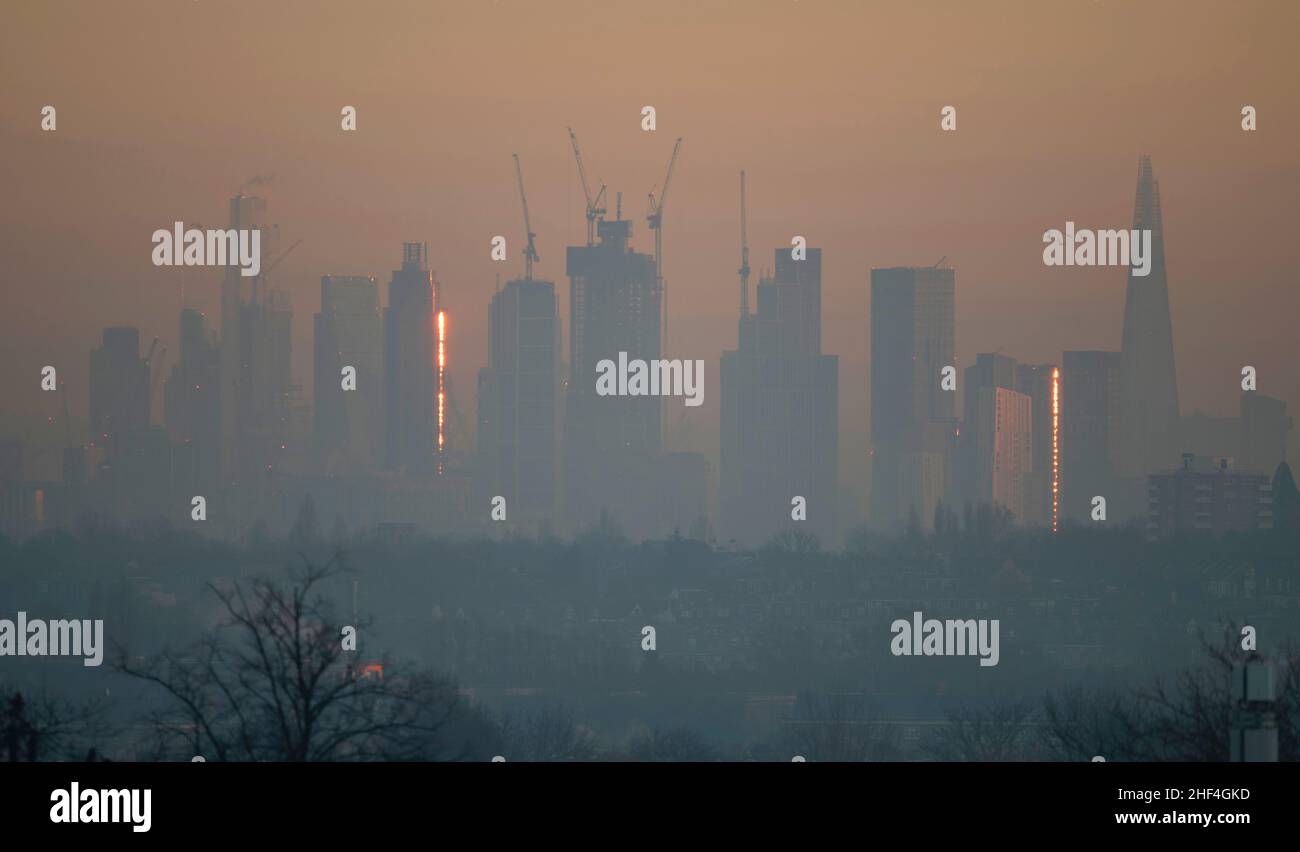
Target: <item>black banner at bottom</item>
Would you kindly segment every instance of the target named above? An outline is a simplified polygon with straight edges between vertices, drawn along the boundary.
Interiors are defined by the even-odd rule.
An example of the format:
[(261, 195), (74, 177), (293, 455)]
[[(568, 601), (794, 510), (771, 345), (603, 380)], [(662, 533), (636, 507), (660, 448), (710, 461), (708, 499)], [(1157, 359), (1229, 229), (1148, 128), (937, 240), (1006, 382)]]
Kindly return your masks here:
[(775, 821), (797, 833), (842, 823), (861, 836), (904, 830), (1031, 839), (1087, 833), (1139, 834), (1181, 841), (1194, 831), (1218, 841), (1255, 829), (1281, 831), (1289, 823), (1284, 811), (1295, 781), (1289, 764), (952, 764), (940, 763), (802, 764), (531, 764), (527, 763), (441, 764), (194, 764), (95, 763), (0, 764), (1, 811), (6, 837), (38, 833), (131, 842), (143, 838), (247, 840), (253, 830), (261, 837), (336, 840), (350, 835), (375, 839), (375, 832), (480, 829), (495, 837), (552, 834), (560, 820), (573, 833), (631, 819), (659, 829), (683, 830), (702, 823), (738, 836), (772, 834)]

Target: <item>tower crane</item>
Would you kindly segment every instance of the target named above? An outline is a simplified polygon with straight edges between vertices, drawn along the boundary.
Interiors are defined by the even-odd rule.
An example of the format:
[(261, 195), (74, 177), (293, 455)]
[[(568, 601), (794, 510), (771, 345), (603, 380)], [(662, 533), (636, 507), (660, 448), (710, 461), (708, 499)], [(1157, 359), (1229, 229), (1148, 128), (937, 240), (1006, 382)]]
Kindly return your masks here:
[(653, 189), (649, 194), (650, 213), (647, 217), (648, 225), (655, 235), (655, 261), (661, 301), (662, 314), (661, 329), (661, 354), (667, 338), (667, 303), (666, 288), (663, 275), (662, 256), (662, 216), (665, 209), (676, 160), (683, 140), (679, 136), (674, 146), (662, 190), (656, 202)]
[(590, 192), (581, 152), (577, 138), (572, 128), (567, 128), (571, 141), (586, 202), (587, 236), (587, 246), (594, 245), (595, 221), (607, 212), (603, 205), (606, 192), (606, 186), (602, 181), (597, 194), (594, 199)]
[(540, 259), (536, 251), (534, 242), (535, 234), (532, 230), (530, 220), (520, 161), (517, 154), (513, 154), (522, 206), (527, 238), (527, 244), (524, 251), (526, 266), (525, 280), (531, 281), (533, 277), (533, 264)]
[(266, 268), (260, 271), (260, 276), (266, 276), (272, 271), (300, 245), (302, 244), (303, 240), (299, 239), (267, 265)]

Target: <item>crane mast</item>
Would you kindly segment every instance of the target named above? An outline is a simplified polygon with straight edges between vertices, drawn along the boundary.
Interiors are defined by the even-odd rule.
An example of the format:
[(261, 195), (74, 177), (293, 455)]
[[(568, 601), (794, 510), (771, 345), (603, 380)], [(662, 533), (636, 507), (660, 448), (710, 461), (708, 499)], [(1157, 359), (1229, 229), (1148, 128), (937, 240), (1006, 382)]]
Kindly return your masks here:
[(649, 194), (650, 213), (647, 217), (648, 224), (655, 235), (655, 263), (661, 301), (661, 354), (667, 341), (667, 297), (662, 264), (662, 217), (668, 199), (668, 195), (677, 157), (683, 140), (680, 136), (676, 141), (670, 160), (662, 191), (656, 202), (653, 189)]
[(535, 248), (535, 233), (532, 231), (522, 173), (521, 165), (518, 154), (513, 155), (516, 168), (518, 184), (522, 206), (527, 238), (527, 242), (524, 252), (526, 269), (525, 280), (533, 280), (533, 264), (540, 259)]
[(568, 130), (583, 190), (586, 203), (587, 235), (587, 246), (594, 245), (595, 223), (598, 218), (602, 218), (606, 211), (601, 205), (605, 197), (606, 187), (602, 181), (597, 194), (594, 198), (590, 192), (581, 152), (576, 135), (570, 126)]

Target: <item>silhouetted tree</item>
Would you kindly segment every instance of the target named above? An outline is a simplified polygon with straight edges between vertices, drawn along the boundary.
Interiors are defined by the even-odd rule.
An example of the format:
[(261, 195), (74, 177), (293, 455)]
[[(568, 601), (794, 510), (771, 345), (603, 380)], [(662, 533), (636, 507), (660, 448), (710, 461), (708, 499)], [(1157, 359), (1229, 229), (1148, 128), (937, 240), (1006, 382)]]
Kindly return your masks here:
[(668, 730), (654, 729), (640, 733), (629, 742), (627, 753), (630, 760), (645, 762), (705, 762), (717, 760), (717, 751), (700, 736), (687, 728), (675, 728)]
[(76, 759), (87, 747), (89, 741), (106, 735), (103, 723), (104, 704), (97, 700), (78, 705), (56, 698), (44, 696), (31, 700), (20, 691), (9, 692), (0, 687), (0, 760), (12, 762), (24, 761), (29, 762), (54, 759)]
[(464, 711), (453, 682), (427, 674), (401, 674), (385, 660), (375, 669), (359, 671), (350, 652), (342, 650), (341, 630), (319, 588), (334, 572), (334, 560), (321, 568), (304, 559), (304, 568), (290, 572), (288, 584), (263, 578), (208, 587), (218, 600), (225, 618), (215, 631), (182, 653), (166, 652), (138, 666), (123, 650), (117, 666), (121, 672), (161, 687), (171, 700), (171, 712), (153, 718), (163, 753), (173, 755), (200, 754), (211, 760), (304, 761), (447, 758), (440, 738)]
[[(1172, 680), (1156, 678), (1151, 686), (1120, 692), (1086, 695), (1078, 690), (1061, 698), (1048, 697), (1045, 703), (1047, 745), (1058, 759), (1085, 760), (1096, 754), (1114, 760), (1222, 762), (1230, 759), (1230, 734), (1237, 706), (1231, 679), (1234, 667), (1255, 656), (1240, 648), (1240, 632), (1230, 624), (1219, 642), (1200, 638), (1206, 663), (1181, 670)], [(1277, 679), (1275, 708), (1280, 761), (1300, 761), (1300, 658), (1290, 645), (1283, 648), (1275, 661)]]
[(879, 721), (874, 711), (859, 695), (799, 695), (793, 716), (786, 722), (784, 741), (792, 756), (798, 754), (808, 760), (853, 762), (890, 760), (897, 758), (899, 750), (894, 728)]
[(571, 711), (559, 705), (545, 707), (523, 716), (505, 715), (500, 721), (499, 726), (502, 754), (508, 761), (539, 762), (564, 762), (593, 760), (597, 753), (596, 742), (589, 732), (577, 724)]
[(947, 712), (947, 725), (935, 730), (922, 745), (922, 749), (937, 760), (952, 761), (987, 762), (1025, 760), (1034, 756), (1037, 744), (1033, 735), (1033, 707), (1028, 701), (1015, 701), (1004, 703), (997, 703), (980, 710), (960, 708)]

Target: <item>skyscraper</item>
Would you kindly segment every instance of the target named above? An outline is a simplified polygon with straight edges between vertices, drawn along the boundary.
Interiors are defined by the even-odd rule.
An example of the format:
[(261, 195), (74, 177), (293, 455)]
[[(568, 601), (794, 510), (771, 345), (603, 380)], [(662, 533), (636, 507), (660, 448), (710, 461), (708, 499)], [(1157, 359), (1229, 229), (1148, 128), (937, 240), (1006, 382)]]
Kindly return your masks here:
[(955, 269), (937, 266), (924, 268), (880, 268), (871, 270), (871, 336), (872, 522), (881, 529), (896, 528), (913, 516), (923, 526), (932, 522), (936, 504), (948, 493), (953, 476), (952, 457), (956, 431), (954, 393), (941, 388), (942, 369), (955, 363)]
[(961, 429), (958, 436), (953, 475), (959, 496), (965, 502), (976, 504), (990, 501), (991, 490), (992, 450), (995, 440), (993, 421), (986, 421), (980, 417), (981, 391), (985, 389), (1016, 389), (1018, 363), (1015, 358), (997, 353), (978, 353), (975, 364), (965, 368), (961, 387), (963, 401)]
[(111, 327), (103, 329), (103, 344), (90, 352), (89, 410), (92, 442), (102, 447), (108, 447), (111, 454), (116, 452), (117, 442), (128, 432), (145, 429), (150, 422), (150, 373), (148, 365), (140, 356), (138, 329), (129, 327)]
[(1133, 222), (1134, 230), (1151, 230), (1151, 263), (1148, 276), (1137, 276), (1130, 267), (1127, 284), (1122, 343), (1120, 411), (1122, 438), (1116, 454), (1118, 475), (1128, 482), (1136, 481), (1143, 501), (1131, 509), (1137, 513), (1145, 510), (1146, 475), (1152, 472), (1177, 468), (1179, 461), (1179, 406), (1168, 289), (1159, 184), (1154, 178), (1149, 155), (1140, 157)]
[(967, 430), (973, 426), (976, 437), (975, 458), (976, 502), (1005, 507), (1019, 524), (1025, 522), (1025, 487), (1032, 463), (1032, 402), (1029, 396), (1004, 387), (986, 386), (974, 390), (975, 401), (973, 423), (966, 423)]
[(566, 401), (565, 455), (567, 520), (576, 527), (591, 526), (607, 511), (632, 535), (658, 533), (647, 516), (645, 494), (635, 485), (655, 479), (655, 465), (661, 449), (661, 398), (657, 396), (598, 396), (596, 385), (598, 363), (607, 358), (618, 364), (622, 352), (628, 361), (660, 359), (661, 296), (653, 256), (632, 250), (630, 220), (597, 221), (595, 245), (567, 247), (566, 271), (570, 281), (570, 377)]
[[(377, 282), (372, 277), (324, 276), (321, 280), (321, 312), (315, 315), (313, 448), (318, 463), (328, 472), (361, 472), (380, 466), (384, 457), (383, 331)], [(349, 375), (343, 376), (346, 368), (351, 368)]]
[[(783, 529), (807, 530), (829, 545), (835, 537), (838, 453), (838, 358), (821, 352), (821, 249), (807, 248), (805, 260), (794, 260), (790, 248), (775, 250), (775, 276), (758, 281), (755, 314), (745, 315), (747, 299), (743, 299), (737, 349), (723, 353), (721, 363), (720, 511), (723, 537), (754, 545)], [(792, 499), (805, 499), (806, 521), (792, 520)]]
[(1067, 351), (1063, 353), (1060, 389), (1060, 517), (1081, 520), (1090, 519), (1093, 496), (1107, 497), (1109, 505), (1113, 491), (1113, 459), (1120, 441), (1119, 395), (1120, 391), (1121, 353), (1098, 351)]
[(290, 444), (289, 402), (292, 394), (290, 349), (292, 311), (287, 292), (271, 290), (268, 282), (278, 241), (278, 226), (268, 224), (266, 199), (240, 194), (230, 199), (230, 228), (238, 231), (259, 230), (261, 256), (258, 276), (245, 277), (234, 262), (227, 265), (222, 282), (222, 318), (220, 352), (220, 396), (221, 474), (227, 482), (247, 481), (262, 472), (272, 469)]
[(428, 268), (426, 244), (407, 242), (403, 247), (402, 267), (393, 272), (389, 287), (389, 302), (385, 312), (386, 461), (389, 469), (411, 473), (432, 473), (437, 471), (439, 391), (437, 356), (437, 295), (433, 275)]
[(489, 363), (479, 374), (478, 454), (481, 479), (489, 497), (504, 496), (511, 524), (539, 533), (554, 525), (557, 481), (559, 361), (560, 330), (555, 285), (549, 281), (523, 279), (510, 281), (493, 297), (488, 311)]
[(167, 431), (178, 444), (175, 454), (178, 475), (185, 479), (201, 482), (215, 482), (219, 470), (220, 438), (220, 347), (203, 314), (193, 309), (182, 309), (179, 322), (180, 340), (179, 358), (164, 386), (164, 420)]
[(1053, 493), (1054, 471), (1059, 475), (1059, 467), (1054, 467), (1053, 460), (1054, 437), (1059, 438), (1059, 410), (1053, 410), (1054, 389), (1059, 390), (1060, 369), (1054, 364), (1018, 364), (1016, 378), (1016, 390), (1031, 399), (1032, 443), (1032, 451), (1030, 469), (1025, 481), (1025, 523), (1051, 528), (1053, 521)]

